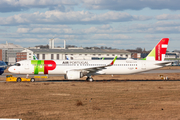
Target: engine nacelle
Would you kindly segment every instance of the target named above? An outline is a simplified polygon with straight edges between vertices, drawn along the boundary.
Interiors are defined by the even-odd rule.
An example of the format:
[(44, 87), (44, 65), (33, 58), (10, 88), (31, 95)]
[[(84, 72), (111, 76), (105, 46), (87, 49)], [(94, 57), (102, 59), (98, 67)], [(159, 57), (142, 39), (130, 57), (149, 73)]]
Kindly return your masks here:
[(68, 71), (67, 71), (65, 76), (64, 74), (64, 78), (70, 80), (78, 80), (83, 77), (83, 73), (79, 71)]

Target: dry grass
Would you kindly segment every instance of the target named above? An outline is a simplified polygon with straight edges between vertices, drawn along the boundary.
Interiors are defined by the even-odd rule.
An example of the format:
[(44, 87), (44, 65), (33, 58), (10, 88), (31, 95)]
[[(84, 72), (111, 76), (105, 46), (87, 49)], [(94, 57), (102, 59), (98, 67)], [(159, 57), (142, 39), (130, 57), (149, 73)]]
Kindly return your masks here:
[(82, 101), (78, 100), (77, 101), (76, 106), (82, 106), (83, 105)]
[(21, 118), (24, 120), (29, 120), (36, 119), (40, 120), (49, 119), (57, 120), (62, 119), (85, 120), (83, 119), (92, 120), (98, 119), (103, 120), (107, 120), (111, 119), (116, 120), (122, 119), (129, 120), (134, 119), (147, 120), (156, 119), (160, 120), (173, 119), (177, 120), (180, 119), (179, 109), (180, 107), (180, 81), (171, 82), (173, 81), (164, 81), (150, 82), (145, 82), (74, 82), (52, 83), (47, 84), (41, 83), (0, 83), (0, 118)]

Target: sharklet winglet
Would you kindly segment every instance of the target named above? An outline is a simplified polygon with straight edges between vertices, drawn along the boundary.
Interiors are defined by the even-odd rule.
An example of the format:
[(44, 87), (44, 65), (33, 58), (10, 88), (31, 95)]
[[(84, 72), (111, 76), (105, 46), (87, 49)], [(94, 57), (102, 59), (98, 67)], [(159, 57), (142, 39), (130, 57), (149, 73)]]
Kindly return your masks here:
[(110, 65), (113, 65), (117, 58), (117, 56), (116, 56), (113, 61), (112, 61)]

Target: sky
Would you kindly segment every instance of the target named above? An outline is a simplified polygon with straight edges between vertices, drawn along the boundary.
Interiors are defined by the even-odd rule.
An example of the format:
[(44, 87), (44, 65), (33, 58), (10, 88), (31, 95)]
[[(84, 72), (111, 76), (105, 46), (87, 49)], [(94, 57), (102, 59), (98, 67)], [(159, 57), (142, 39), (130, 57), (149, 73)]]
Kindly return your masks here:
[(32, 47), (38, 45), (46, 45), (49, 43), (49, 39), (54, 38), (55, 40), (55, 46), (63, 46), (64, 39), (68, 45), (75, 45), (79, 47), (105, 46), (120, 49), (135, 49), (138, 47), (148, 50), (153, 49), (156, 44), (163, 38), (170, 38), (168, 49), (169, 51), (180, 50), (180, 2), (179, 0), (51, 0), (0, 0), (0, 43), (5, 44), (6, 42), (20, 45), (23, 47)]

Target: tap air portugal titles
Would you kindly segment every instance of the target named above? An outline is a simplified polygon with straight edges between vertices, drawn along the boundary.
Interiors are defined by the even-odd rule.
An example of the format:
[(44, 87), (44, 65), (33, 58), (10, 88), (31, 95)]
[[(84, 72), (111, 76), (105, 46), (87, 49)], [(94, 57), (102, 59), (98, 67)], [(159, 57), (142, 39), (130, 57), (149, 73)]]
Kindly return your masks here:
[(155, 69), (163, 67), (167, 64), (171, 62), (167, 61), (164, 61), (165, 56), (169, 40), (169, 38), (163, 38), (155, 47), (149, 54), (147, 57), (142, 60), (116, 60), (116, 56), (113, 61), (107, 60), (26, 60), (18, 62), (13, 66), (10, 67), (9, 70), (11, 73), (22, 74), (36, 74), (34, 75), (41, 74), (60, 74), (64, 75), (64, 78), (70, 80), (77, 80), (85, 76), (87, 76), (86, 80), (91, 81), (93, 81), (92, 75), (113, 74), (131, 74), (138, 73)]

